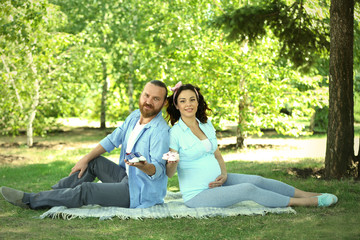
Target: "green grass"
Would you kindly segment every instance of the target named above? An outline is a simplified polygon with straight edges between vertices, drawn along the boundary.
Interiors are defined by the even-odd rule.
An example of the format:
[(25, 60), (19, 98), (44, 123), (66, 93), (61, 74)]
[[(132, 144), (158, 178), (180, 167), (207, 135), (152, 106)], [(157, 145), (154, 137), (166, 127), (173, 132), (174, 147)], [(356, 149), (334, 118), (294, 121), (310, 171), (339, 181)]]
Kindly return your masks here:
[[(316, 133), (302, 136), (296, 137), (294, 137), (286, 136), (276, 132), (275, 130), (269, 129), (264, 131), (262, 136), (260, 137), (259, 137), (256, 135), (250, 136), (253, 138), (280, 138), (285, 139), (289, 138), (306, 139), (322, 138), (326, 138), (327, 134), (323, 132)], [(360, 135), (360, 124), (359, 122), (355, 122), (357, 123), (354, 123), (354, 135), (355, 137), (359, 137)], [(300, 120), (299, 123), (301, 123)]]
[(356, 123), (360, 123), (360, 92), (355, 91), (354, 94), (354, 120)]
[[(219, 217), (204, 219), (170, 219), (121, 220), (116, 218), (104, 222), (94, 218), (66, 220), (47, 218), (43, 220), (36, 218), (47, 210), (26, 210), (13, 206), (0, 197), (0, 239), (197, 239), (360, 239), (360, 234), (358, 213), (360, 212), (360, 183), (352, 180), (335, 180), (327, 181), (310, 177), (302, 178), (289, 174), (289, 168), (323, 168), (323, 161), (306, 158), (296, 162), (258, 162), (255, 155), (253, 161), (239, 161), (227, 162), (228, 172), (255, 174), (283, 181), (303, 190), (319, 192), (330, 192), (336, 194), (339, 198), (338, 204), (331, 208), (300, 207), (294, 208), (298, 214), (268, 214), (264, 216), (240, 216), (223, 218)], [(91, 130), (82, 132), (70, 133), (58, 133), (43, 139), (37, 139), (38, 143), (49, 144), (50, 148), (28, 148), (23, 146), (0, 148), (0, 184), (11, 187), (34, 192), (48, 189), (61, 178), (67, 175), (76, 161), (91, 148), (86, 145), (96, 144), (106, 133), (99, 131)], [(177, 178), (169, 179), (168, 189), (175, 191), (179, 189)], [(12, 138), (0, 137), (0, 143), (22, 141), (21, 138)], [(106, 156), (117, 159), (119, 151)], [(10, 162), (12, 156), (21, 156), (17, 158)], [(60, 148), (56, 147), (58, 143), (62, 143)]]

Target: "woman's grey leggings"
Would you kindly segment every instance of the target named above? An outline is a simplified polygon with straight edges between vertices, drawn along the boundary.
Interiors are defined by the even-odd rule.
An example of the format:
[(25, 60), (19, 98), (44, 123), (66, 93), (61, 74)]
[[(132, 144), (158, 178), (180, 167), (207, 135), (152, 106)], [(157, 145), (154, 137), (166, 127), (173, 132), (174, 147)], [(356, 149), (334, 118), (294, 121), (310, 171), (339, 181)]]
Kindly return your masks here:
[(198, 207), (226, 207), (242, 201), (251, 200), (267, 207), (284, 207), (288, 206), (291, 197), (293, 197), (295, 192), (295, 188), (282, 182), (276, 180), (264, 178), (260, 176), (241, 174), (233, 174), (229, 173), (227, 180), (222, 187), (210, 188), (203, 191), (191, 199), (185, 202), (186, 205), (193, 208)]

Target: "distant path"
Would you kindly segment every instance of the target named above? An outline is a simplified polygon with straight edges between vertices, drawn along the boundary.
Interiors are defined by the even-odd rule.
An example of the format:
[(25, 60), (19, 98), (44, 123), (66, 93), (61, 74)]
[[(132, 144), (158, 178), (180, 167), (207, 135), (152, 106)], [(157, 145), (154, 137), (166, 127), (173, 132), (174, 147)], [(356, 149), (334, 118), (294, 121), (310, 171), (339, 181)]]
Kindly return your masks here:
[[(254, 139), (248, 138), (250, 139), (245, 139), (245, 144), (249, 146), (249, 147), (241, 150), (237, 153), (231, 154), (224, 154), (223, 156), (225, 161), (243, 160), (250, 161), (295, 161), (306, 158), (317, 159), (325, 159), (326, 145), (326, 138), (312, 139), (278, 139), (268, 138)], [(221, 145), (224, 144), (236, 144), (236, 137), (230, 137), (228, 138), (219, 139), (218, 143)], [(355, 142), (354, 147), (356, 155), (357, 154), (359, 143), (359, 138), (355, 138)]]

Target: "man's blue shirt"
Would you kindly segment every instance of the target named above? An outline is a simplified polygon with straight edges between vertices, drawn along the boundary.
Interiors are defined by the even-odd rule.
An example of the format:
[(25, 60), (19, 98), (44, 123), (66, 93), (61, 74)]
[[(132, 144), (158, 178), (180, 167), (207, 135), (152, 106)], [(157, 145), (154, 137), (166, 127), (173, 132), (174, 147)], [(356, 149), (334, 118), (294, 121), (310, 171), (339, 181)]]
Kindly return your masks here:
[[(129, 167), (129, 174), (128, 178), (130, 195), (130, 208), (143, 208), (150, 207), (156, 204), (161, 204), (166, 194), (167, 188), (166, 163), (162, 158), (163, 154), (169, 151), (169, 126), (163, 118), (161, 111), (159, 114), (147, 124), (137, 137), (132, 152), (139, 152), (146, 158), (147, 162), (153, 164), (156, 169), (155, 175), (150, 176), (137, 168), (132, 166)], [(111, 152), (115, 147), (118, 148), (121, 146), (121, 151), (119, 161), (120, 166), (125, 168), (125, 163), (124, 161), (126, 152), (127, 142), (131, 132), (140, 118), (140, 110), (138, 109), (131, 113), (126, 119), (124, 123), (101, 141), (100, 144), (107, 152)]]

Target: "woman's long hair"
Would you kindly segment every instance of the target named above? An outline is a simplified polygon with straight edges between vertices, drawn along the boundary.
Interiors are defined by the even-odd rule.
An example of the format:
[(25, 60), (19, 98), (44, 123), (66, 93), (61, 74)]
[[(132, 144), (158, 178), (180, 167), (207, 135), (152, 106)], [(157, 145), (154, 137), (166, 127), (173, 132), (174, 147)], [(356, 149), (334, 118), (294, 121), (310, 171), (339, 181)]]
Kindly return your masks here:
[[(198, 102), (198, 108), (196, 114), (196, 118), (202, 123), (206, 123), (208, 118), (207, 113), (207, 111), (211, 111), (204, 99), (204, 98), (200, 91), (200, 88), (194, 86), (190, 84), (186, 84), (181, 86), (173, 93), (174, 94), (167, 98), (167, 107), (166, 109), (167, 115), (166, 119), (171, 122), (172, 127), (180, 118), (180, 111), (176, 108), (175, 104), (177, 104), (178, 98), (178, 97), (183, 90), (192, 90), (195, 94), (197, 98)], [(174, 96), (175, 93), (175, 98)]]

